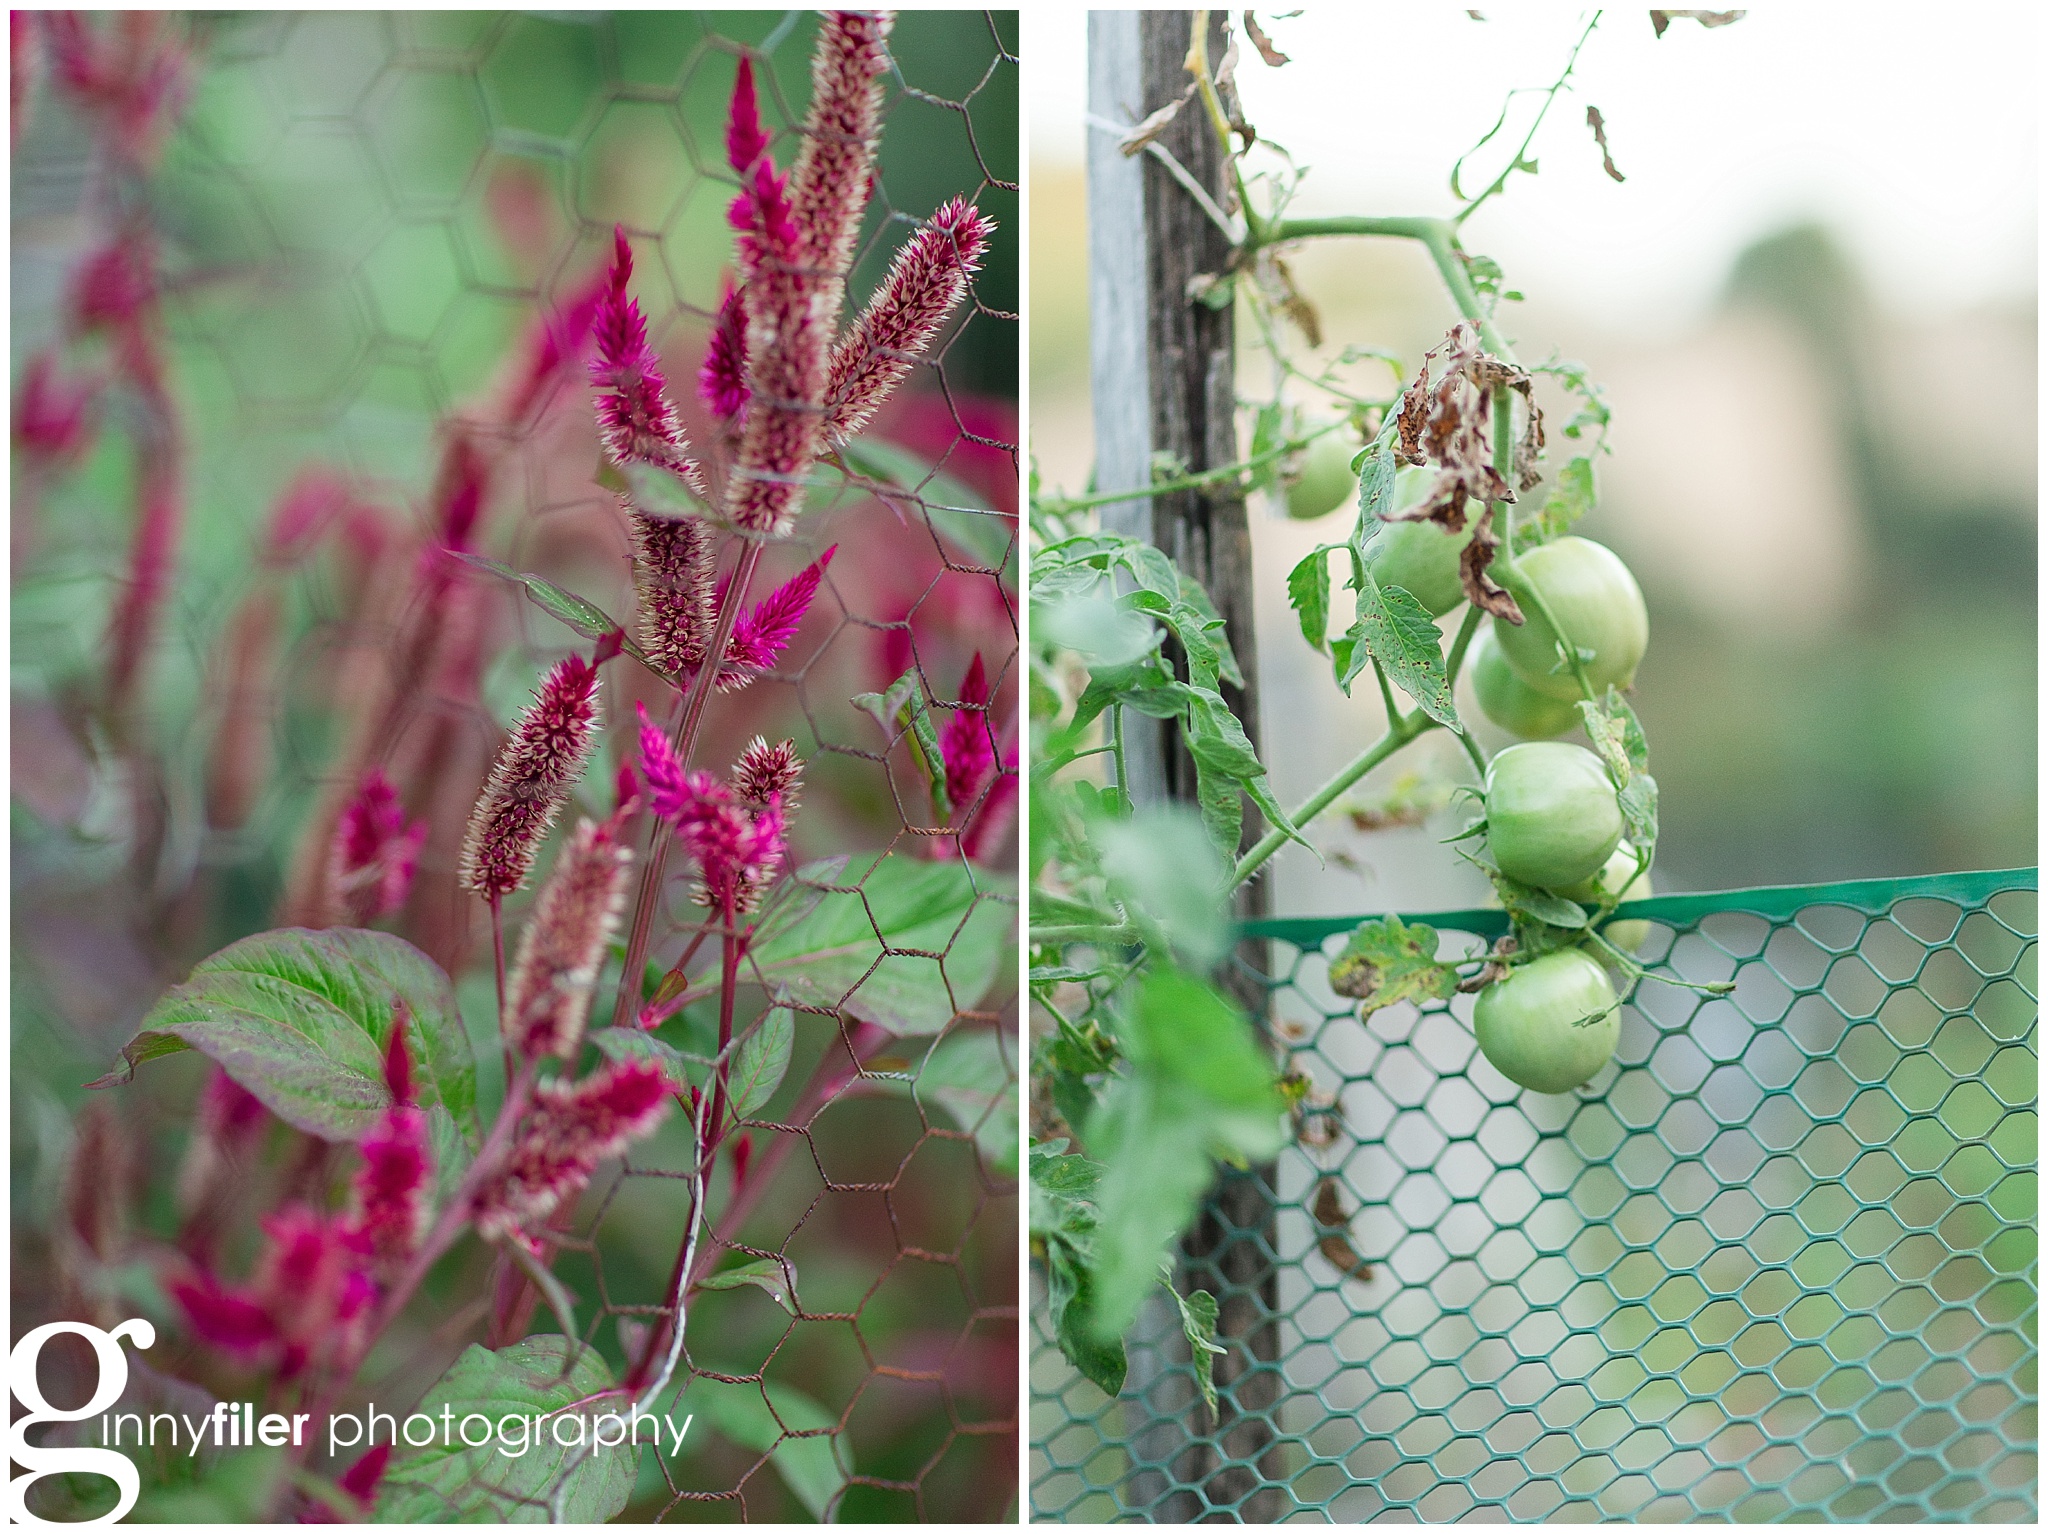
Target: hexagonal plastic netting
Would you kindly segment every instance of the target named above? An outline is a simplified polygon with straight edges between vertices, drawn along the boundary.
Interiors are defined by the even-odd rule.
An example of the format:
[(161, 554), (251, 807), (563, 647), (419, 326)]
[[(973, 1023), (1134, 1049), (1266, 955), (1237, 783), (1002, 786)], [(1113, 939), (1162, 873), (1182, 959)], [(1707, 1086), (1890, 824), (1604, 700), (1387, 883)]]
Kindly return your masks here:
[[(1721, 998), (1646, 980), (1626, 1007), (1618, 1056), (1579, 1092), (1548, 1097), (1514, 1088), (1477, 1053), (1468, 1002), (1384, 1008), (1365, 1021), (1326, 985), (1327, 959), (1353, 920), (1265, 920), (1246, 933), (1271, 942), (1269, 1027), (1308, 1084), (1294, 1142), (1275, 1165), (1233, 1175), (1269, 1190), (1271, 1217), (1177, 1279), (1254, 1305), (1218, 1367), (1222, 1429), (1200, 1402), (1175, 1326), (1141, 1316), (1125, 1393), (1114, 1401), (1070, 1371), (1039, 1323), (1033, 1359), (1032, 1507), (1038, 1519), (1239, 1519), (2032, 1520), (2037, 1504), (2036, 872), (2028, 870), (1651, 899), (1622, 909), (1651, 922), (1640, 951), (1654, 973), (1736, 985)], [(1479, 942), (1505, 929), (1497, 910), (1410, 917)]]

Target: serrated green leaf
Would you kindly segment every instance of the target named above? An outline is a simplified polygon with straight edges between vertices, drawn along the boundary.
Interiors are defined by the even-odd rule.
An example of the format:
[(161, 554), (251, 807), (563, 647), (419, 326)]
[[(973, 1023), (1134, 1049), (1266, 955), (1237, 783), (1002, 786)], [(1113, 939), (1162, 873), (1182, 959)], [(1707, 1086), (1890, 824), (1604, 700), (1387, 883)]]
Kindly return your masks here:
[(1360, 1001), (1360, 1018), (1397, 1001), (1445, 1000), (1455, 993), (1458, 977), (1453, 967), (1437, 962), (1438, 932), (1426, 924), (1405, 924), (1395, 914), (1363, 921), (1351, 934), (1342, 953), (1329, 964), (1329, 984), (1336, 993)]
[(793, 1263), (786, 1268), (785, 1259), (761, 1258), (715, 1272), (700, 1280), (698, 1287), (715, 1290), (729, 1290), (747, 1286), (757, 1287), (767, 1293), (787, 1312), (793, 1315), (797, 1313), (792, 1281)]
[[(1208, 822), (1206, 811), (1200, 823), (1181, 805), (1162, 804), (1145, 807), (1128, 819), (1091, 826), (1089, 839), (1097, 847), (1111, 895), (1149, 919), (1196, 969), (1205, 969), (1220, 961), (1229, 948), (1230, 927), (1226, 888), (1229, 867), (1220, 845), (1200, 832)], [(1219, 774), (1213, 776), (1236, 794), (1235, 783)]]
[(1327, 652), (1331, 584), (1327, 560), (1329, 546), (1321, 546), (1295, 566), (1288, 576), (1287, 589), (1290, 606), (1296, 611), (1304, 638), (1317, 652)]
[(1183, 1296), (1168, 1280), (1162, 1284), (1174, 1298), (1180, 1313), (1184, 1335), (1189, 1345), (1192, 1364), (1202, 1398), (1212, 1415), (1217, 1411), (1217, 1397), (1213, 1379), (1213, 1360), (1228, 1351), (1216, 1342), (1218, 1307), (1216, 1295), (1198, 1288)]
[[(424, 1448), (400, 1447), (381, 1482), (374, 1518), (379, 1523), (546, 1522), (558, 1502), (564, 1522), (601, 1524), (619, 1515), (630, 1499), (641, 1454), (636, 1446), (590, 1449), (591, 1419), (620, 1411), (619, 1397), (588, 1400), (612, 1383), (598, 1352), (557, 1335), (539, 1335), (494, 1351), (472, 1344), (429, 1391), (416, 1410), (438, 1422), (444, 1406), (456, 1422), (481, 1414), (495, 1432), (478, 1447), (443, 1442), (439, 1434)], [(526, 1442), (536, 1416), (544, 1417), (538, 1439), (520, 1456), (500, 1452), (499, 1431), (511, 1442)]]
[(232, 944), (196, 965), (189, 979), (160, 997), (122, 1053), (125, 1064), (89, 1085), (104, 1088), (130, 1078), (139, 1063), (190, 1047), (202, 1051), (288, 1124), (326, 1140), (358, 1140), (370, 1130), (391, 1103), (383, 1068), (396, 1005), (403, 1003), (419, 1106), (449, 1116), (457, 1142), (473, 1153), (477, 1139), (475, 1061), (450, 980), (433, 960), (395, 935), (353, 928), (287, 929), (259, 933)]
[(1430, 718), (1456, 731), (1461, 728), (1446, 676), (1441, 633), (1425, 608), (1404, 587), (1379, 585), (1369, 569), (1360, 568), (1356, 618), (1367, 650), (1379, 661), (1389, 680), (1409, 695)]
[(1657, 808), (1658, 802), (1656, 781), (1646, 772), (1638, 771), (1619, 793), (1618, 798), (1630, 840), (1642, 851), (1654, 846), (1658, 832)]
[(738, 1043), (728, 1075), (727, 1092), (734, 1119), (743, 1119), (764, 1105), (780, 1085), (790, 1063), (794, 1039), (793, 1013), (788, 1007), (770, 1007), (757, 1026)]
[(1512, 554), (1517, 557), (1531, 549), (1565, 535), (1594, 506), (1596, 496), (1593, 462), (1589, 456), (1571, 458), (1560, 470), (1543, 505), (1534, 516), (1521, 521), (1514, 530), (1511, 541)]

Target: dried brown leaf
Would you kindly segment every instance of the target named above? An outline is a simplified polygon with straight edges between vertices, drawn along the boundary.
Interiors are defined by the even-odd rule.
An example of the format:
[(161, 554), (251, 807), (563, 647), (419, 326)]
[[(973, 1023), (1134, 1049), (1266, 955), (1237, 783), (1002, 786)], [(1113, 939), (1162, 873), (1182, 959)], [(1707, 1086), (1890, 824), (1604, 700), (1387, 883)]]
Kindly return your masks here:
[(1313, 1214), (1320, 1232), (1318, 1249), (1325, 1259), (1346, 1276), (1368, 1282), (1373, 1276), (1373, 1270), (1365, 1258), (1358, 1253), (1349, 1240), (1349, 1216), (1344, 1209), (1337, 1181), (1329, 1176), (1319, 1181), (1313, 1205)]
[(1587, 123), (1593, 133), (1596, 143), (1601, 150), (1603, 169), (1617, 183), (1625, 182), (1626, 178), (1616, 165), (1612, 157), (1605, 130), (1604, 118), (1597, 107), (1589, 105), (1586, 114)]
[(1488, 570), (1501, 543), (1490, 520), (1481, 520), (1461, 553), (1460, 562), (1461, 583), (1467, 597), (1477, 607), (1510, 624), (1519, 626), (1526, 620), (1513, 597), (1490, 577)]
[(1170, 125), (1180, 110), (1195, 94), (1198, 86), (1192, 82), (1180, 96), (1153, 112), (1132, 128), (1119, 142), (1120, 153), (1127, 157), (1137, 154)]
[(1257, 23), (1253, 12), (1248, 9), (1243, 12), (1243, 27), (1250, 41), (1268, 66), (1278, 68), (1290, 62), (1289, 56), (1279, 50)]
[(1276, 256), (1270, 262), (1280, 289), (1279, 306), (1282, 312), (1301, 332), (1310, 347), (1320, 347), (1323, 339), (1318, 311), (1300, 292), (1285, 261)]
[(1459, 983), (1456, 989), (1462, 994), (1473, 994), (1506, 977), (1510, 970), (1505, 959), (1517, 950), (1518, 944), (1511, 932), (1498, 939), (1489, 954), (1487, 962), (1476, 975)]

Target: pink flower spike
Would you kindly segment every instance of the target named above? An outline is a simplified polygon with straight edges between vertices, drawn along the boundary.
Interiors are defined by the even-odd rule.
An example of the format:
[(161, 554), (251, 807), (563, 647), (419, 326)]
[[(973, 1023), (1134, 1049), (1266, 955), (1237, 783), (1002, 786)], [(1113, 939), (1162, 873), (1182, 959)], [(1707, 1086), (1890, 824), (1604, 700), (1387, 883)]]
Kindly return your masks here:
[(763, 809), (772, 798), (779, 802), (785, 815), (794, 813), (802, 780), (804, 763), (797, 755), (793, 740), (784, 740), (771, 747), (763, 737), (757, 735), (750, 741), (732, 770), (730, 781), (735, 795), (754, 809)]
[(1017, 759), (1013, 746), (1004, 756), (1001, 768), (988, 782), (978, 808), (969, 806), (956, 810), (956, 814), (971, 814), (973, 819), (959, 838), (960, 853), (971, 861), (980, 861), (985, 853), (992, 850), (1008, 826), (1014, 812), (1018, 789)]
[(353, 1214), (343, 1232), (354, 1251), (378, 1272), (389, 1276), (415, 1253), (430, 1211), (427, 1196), (431, 1175), (426, 1116), (417, 1106), (395, 1106), (386, 1112), (360, 1144), (362, 1162), (353, 1181)]
[(553, 1078), (536, 1089), (536, 1107), (500, 1172), (476, 1196), (476, 1224), (486, 1239), (498, 1239), (550, 1214), (563, 1200), (581, 1190), (598, 1164), (652, 1131), (669, 1109), (670, 1091), (666, 1073), (652, 1062), (631, 1061), (614, 1063), (575, 1083)]
[(46, 351), (36, 354), (24, 372), (16, 404), (13, 426), (15, 441), (29, 458), (52, 461), (75, 457), (82, 451), (91, 436), (93, 411), (101, 386), (93, 378), (67, 382), (58, 377), (53, 353)]
[(704, 486), (677, 411), (668, 396), (659, 361), (647, 338), (645, 320), (639, 305), (626, 294), (633, 267), (632, 253), (621, 225), (615, 228), (615, 246), (609, 286), (598, 302), (593, 325), (597, 353), (589, 364), (590, 379), (597, 392), (596, 415), (607, 454), (617, 466), (639, 461), (665, 468), (681, 477), (701, 495)]
[(410, 1050), (406, 1040), (406, 1027), (410, 1019), (410, 1011), (403, 1002), (395, 1003), (392, 1036), (385, 1053), (384, 1070), (385, 1083), (394, 1107), (412, 1107), (417, 1105)]
[(458, 869), (460, 886), (497, 900), (523, 885), (538, 850), (575, 782), (582, 776), (595, 745), (599, 707), (599, 670), (581, 656), (572, 652), (551, 670), (498, 754), (486, 787), (471, 817)]
[(270, 516), (262, 558), (266, 567), (282, 570), (301, 561), (335, 521), (350, 509), (353, 498), (347, 484), (338, 475), (317, 466), (302, 469), (280, 494)]
[(650, 806), (655, 814), (672, 820), (698, 797), (691, 780), (699, 775), (687, 773), (675, 755), (664, 732), (651, 721), (644, 704), (636, 704), (639, 719), (642, 768), (649, 794)]
[(504, 1031), (518, 1058), (571, 1057), (581, 1040), (599, 970), (625, 900), (632, 851), (618, 841), (610, 825), (582, 819), (563, 848), (527, 922), (506, 995)]
[(825, 570), (837, 552), (834, 544), (820, 558), (765, 597), (735, 622), (718, 685), (724, 690), (743, 686), (770, 668), (794, 638), (814, 600)]
[(770, 140), (760, 117), (751, 58), (744, 55), (738, 59), (734, 87), (730, 103), (726, 141), (728, 161), (732, 169), (746, 177), (769, 146)]
[(366, 1505), (374, 1505), (378, 1489), (393, 1451), (393, 1444), (385, 1443), (373, 1446), (340, 1477), (337, 1483), (344, 1491)]
[(640, 806), (641, 794), (639, 780), (630, 762), (621, 761), (616, 768), (614, 782), (614, 804), (613, 821), (621, 823)]
[(888, 274), (853, 327), (834, 349), (828, 395), (832, 410), (826, 432), (833, 441), (843, 441), (859, 432), (930, 344), (965, 294), (993, 232), (993, 221), (958, 197), (945, 204), (899, 251)]
[(349, 926), (365, 926), (402, 908), (410, 890), (429, 825), (423, 817), (408, 823), (395, 789), (381, 769), (373, 767), (345, 808), (337, 824), (330, 857), (329, 888), (337, 904), (335, 919)]
[(941, 755), (944, 763), (947, 795), (958, 814), (964, 813), (994, 771), (995, 755), (987, 710), (990, 694), (980, 653), (976, 652), (963, 682), (958, 707), (952, 712), (940, 734)]
[(196, 1338), (240, 1358), (257, 1354), (277, 1339), (278, 1331), (267, 1308), (241, 1288), (223, 1285), (213, 1273), (202, 1271), (197, 1279), (175, 1279), (166, 1286), (184, 1314), (187, 1326)]
[(746, 324), (744, 290), (731, 285), (728, 280), (721, 308), (709, 340), (699, 375), (699, 396), (721, 420), (732, 421), (746, 404), (750, 393), (746, 377)]

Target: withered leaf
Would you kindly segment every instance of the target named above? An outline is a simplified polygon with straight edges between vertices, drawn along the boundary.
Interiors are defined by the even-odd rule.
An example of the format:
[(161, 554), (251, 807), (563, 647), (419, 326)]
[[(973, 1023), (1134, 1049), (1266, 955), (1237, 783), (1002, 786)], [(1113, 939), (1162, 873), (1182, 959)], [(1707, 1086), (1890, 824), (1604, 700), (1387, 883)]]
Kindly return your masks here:
[(1135, 155), (1169, 126), (1179, 111), (1194, 95), (1199, 87), (1191, 83), (1180, 96), (1150, 114), (1128, 132), (1119, 142), (1119, 151), (1126, 157)]
[(1253, 11), (1248, 9), (1243, 12), (1243, 27), (1250, 41), (1268, 66), (1277, 68), (1290, 62), (1289, 56), (1278, 50), (1257, 23)]
[(1746, 14), (1746, 10), (1715, 11), (1699, 10), (1668, 10), (1652, 9), (1649, 14), (1656, 37), (1661, 38), (1672, 21), (1678, 19), (1692, 19), (1705, 29), (1724, 27), (1742, 19)]
[(1473, 994), (1508, 975), (1509, 967), (1504, 960), (1518, 948), (1517, 940), (1511, 932), (1498, 938), (1489, 953), (1487, 962), (1476, 975), (1459, 983), (1457, 989), (1460, 994)]
[(1467, 597), (1477, 607), (1510, 624), (1520, 626), (1526, 620), (1513, 597), (1490, 577), (1488, 570), (1501, 542), (1490, 520), (1482, 520), (1460, 555), (1460, 581)]
[(1612, 157), (1605, 130), (1604, 119), (1597, 106), (1588, 105), (1586, 120), (1601, 151), (1604, 171), (1617, 183), (1625, 182), (1626, 178), (1616, 165)]
[(1373, 1270), (1364, 1257), (1356, 1251), (1349, 1239), (1349, 1217), (1344, 1208), (1336, 1179), (1327, 1176), (1319, 1180), (1312, 1210), (1319, 1231), (1318, 1250), (1324, 1258), (1346, 1276), (1368, 1282), (1373, 1276)]
[(1275, 255), (1270, 264), (1281, 291), (1279, 308), (1301, 332), (1310, 347), (1321, 347), (1322, 333), (1318, 311), (1300, 292), (1285, 261)]

